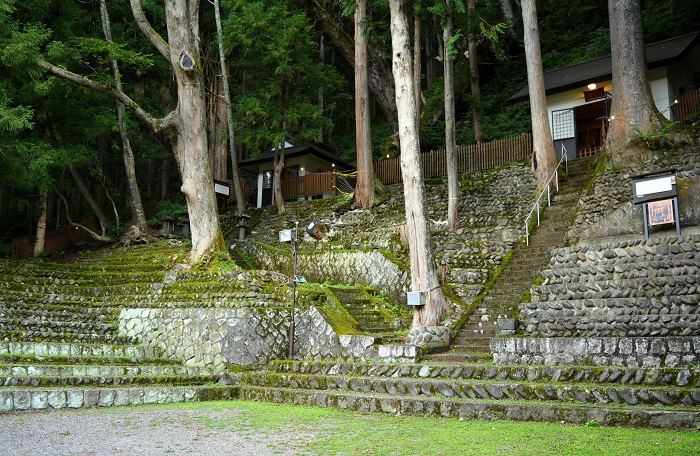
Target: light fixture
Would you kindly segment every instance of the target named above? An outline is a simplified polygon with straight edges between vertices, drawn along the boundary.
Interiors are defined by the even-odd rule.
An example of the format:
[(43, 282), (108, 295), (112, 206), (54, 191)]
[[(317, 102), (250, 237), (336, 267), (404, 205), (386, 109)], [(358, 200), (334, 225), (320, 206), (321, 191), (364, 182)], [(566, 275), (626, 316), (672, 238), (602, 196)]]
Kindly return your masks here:
[(390, 156), (388, 153), (386, 156), (387, 159), (391, 157)]
[(611, 115), (609, 120), (611, 121), (615, 119), (615, 118), (614, 114), (612, 117)]
[(336, 165), (334, 163), (331, 165), (334, 169)]
[(591, 83), (587, 85), (587, 86), (589, 90), (593, 90), (597, 87), (596, 83)]

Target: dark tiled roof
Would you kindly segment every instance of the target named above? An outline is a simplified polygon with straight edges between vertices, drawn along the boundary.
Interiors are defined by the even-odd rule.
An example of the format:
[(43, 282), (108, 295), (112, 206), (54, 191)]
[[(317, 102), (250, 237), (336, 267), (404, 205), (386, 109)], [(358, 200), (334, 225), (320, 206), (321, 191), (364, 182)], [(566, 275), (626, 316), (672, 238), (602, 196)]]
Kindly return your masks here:
[[(331, 163), (335, 163), (340, 169), (347, 170), (354, 169), (353, 165), (347, 163), (340, 159), (338, 151), (330, 146), (319, 142), (304, 142), (288, 138), (285, 141), (292, 147), (286, 147), (284, 151), (286, 158), (296, 157), (304, 155), (310, 154), (327, 161)], [(274, 160), (274, 147), (270, 146), (262, 151), (258, 156), (240, 161), (239, 166), (250, 169), (251, 166), (256, 166), (262, 163), (271, 162)]]
[[(611, 55), (600, 58), (572, 65), (544, 73), (545, 90), (548, 95), (573, 89), (591, 82), (603, 82), (611, 79), (612, 75)], [(698, 41), (700, 31), (690, 34), (646, 45), (646, 54), (647, 64), (649, 69), (665, 66), (682, 60)], [(528, 85), (511, 97), (511, 101), (521, 101), (529, 96)]]

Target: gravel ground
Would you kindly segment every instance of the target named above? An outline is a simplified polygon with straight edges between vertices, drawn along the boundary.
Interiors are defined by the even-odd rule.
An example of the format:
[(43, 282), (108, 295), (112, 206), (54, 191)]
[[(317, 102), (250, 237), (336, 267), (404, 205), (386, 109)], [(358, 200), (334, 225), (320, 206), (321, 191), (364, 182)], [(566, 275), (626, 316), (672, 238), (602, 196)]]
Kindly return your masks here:
[(165, 409), (154, 407), (139, 407), (135, 409), (125, 408), (58, 411), (48, 412), (11, 414), (0, 414), (0, 456), (41, 455), (53, 456), (66, 455), (212, 455), (298, 455), (292, 448), (305, 439), (313, 439), (312, 435), (300, 435), (293, 431), (269, 433), (247, 429), (241, 411), (234, 409), (199, 409), (195, 410)]

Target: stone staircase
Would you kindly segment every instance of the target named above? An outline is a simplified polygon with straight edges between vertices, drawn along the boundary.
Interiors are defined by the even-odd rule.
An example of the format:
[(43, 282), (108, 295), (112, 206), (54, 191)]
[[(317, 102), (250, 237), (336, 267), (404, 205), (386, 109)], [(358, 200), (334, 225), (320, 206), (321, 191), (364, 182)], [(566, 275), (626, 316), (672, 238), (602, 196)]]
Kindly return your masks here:
[(183, 248), (160, 245), (107, 251), (73, 264), (0, 261), (0, 270), (3, 280), (0, 284), (0, 412), (174, 402), (231, 398), (236, 390), (229, 386), (217, 385), (219, 374), (209, 369), (184, 365), (181, 361), (164, 357), (160, 350), (140, 344), (135, 338), (120, 335), (118, 319), (121, 308), (142, 304), (169, 306), (198, 299), (193, 293), (202, 289), (213, 290), (204, 300), (211, 306), (228, 290), (227, 286), (210, 287), (214, 278), (205, 276), (187, 285), (179, 282), (168, 289), (168, 266), (183, 256)]
[(381, 308), (365, 287), (326, 286), (326, 289), (330, 291), (342, 306), (357, 323), (359, 330), (366, 334), (381, 337), (395, 332), (395, 329), (386, 311)]
[(530, 236), (529, 247), (521, 243), (514, 249), (510, 258), (490, 289), (488, 289), (474, 311), (462, 325), (446, 351), (433, 352), (426, 358), (432, 361), (461, 362), (485, 362), (491, 360), (490, 339), (498, 333), (498, 319), (516, 317), (518, 306), (550, 257), (553, 248), (562, 245), (580, 194), (590, 179), (595, 162), (591, 159), (579, 159), (568, 164), (568, 175), (561, 179), (559, 192), (552, 195), (552, 205), (541, 212), (541, 223)]
[(601, 425), (693, 429), (700, 425), (700, 373), (697, 369), (679, 368), (635, 368), (578, 366), (572, 367), (531, 365), (503, 366), (465, 363), (417, 364), (325, 362), (301, 361), (273, 361), (266, 371), (243, 373), (238, 395), (241, 399), (335, 408), (364, 412), (379, 412), (402, 415), (458, 417), (468, 419), (500, 419), (578, 424), (596, 423)]

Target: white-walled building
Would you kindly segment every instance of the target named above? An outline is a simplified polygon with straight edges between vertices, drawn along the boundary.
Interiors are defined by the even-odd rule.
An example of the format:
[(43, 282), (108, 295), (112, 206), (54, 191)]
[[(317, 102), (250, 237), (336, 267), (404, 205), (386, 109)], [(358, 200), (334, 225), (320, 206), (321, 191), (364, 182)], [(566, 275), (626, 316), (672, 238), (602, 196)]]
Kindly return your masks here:
[[(593, 155), (599, 151), (605, 138), (609, 116), (610, 99), (613, 95), (611, 56), (606, 56), (544, 73), (547, 108), (557, 156), (561, 157), (562, 144), (566, 149), (569, 160)], [(648, 77), (653, 98), (657, 108), (668, 119), (674, 120), (673, 103), (680, 97), (700, 88), (700, 33), (698, 32), (646, 45)], [(511, 97), (511, 101), (522, 101), (529, 97), (527, 86)]]

